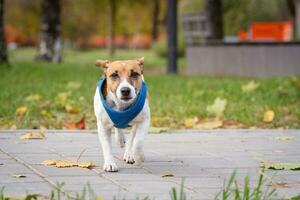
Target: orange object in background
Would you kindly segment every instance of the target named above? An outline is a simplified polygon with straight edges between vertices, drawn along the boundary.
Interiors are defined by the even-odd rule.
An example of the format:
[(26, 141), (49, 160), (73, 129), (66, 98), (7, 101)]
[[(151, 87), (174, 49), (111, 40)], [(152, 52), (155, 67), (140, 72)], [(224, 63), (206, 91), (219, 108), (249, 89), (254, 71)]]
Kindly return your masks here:
[(239, 41), (243, 42), (247, 41), (248, 36), (247, 38), (247, 32), (243, 30), (240, 30), (238, 33), (238, 35)]
[(246, 41), (259, 42), (259, 41), (263, 42), (267, 41), (272, 42), (282, 42), (291, 41), (293, 37), (292, 32), (293, 34), (293, 30), (292, 23), (289, 21), (286, 21), (282, 22), (256, 22), (252, 23), (250, 27), (249, 33), (247, 36), (247, 33), (242, 30), (238, 32), (238, 36), (241, 42), (242, 41)]

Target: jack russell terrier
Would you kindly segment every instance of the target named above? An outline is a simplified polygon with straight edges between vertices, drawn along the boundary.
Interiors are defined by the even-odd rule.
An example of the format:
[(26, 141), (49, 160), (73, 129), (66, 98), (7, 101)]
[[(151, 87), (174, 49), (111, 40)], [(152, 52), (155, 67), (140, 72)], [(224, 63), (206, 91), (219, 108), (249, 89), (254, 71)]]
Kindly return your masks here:
[(146, 85), (144, 81), (143, 73), (144, 57), (136, 60), (123, 60), (119, 61), (97, 60), (95, 65), (103, 69), (103, 76), (98, 83), (94, 98), (94, 110), (97, 121), (98, 136), (103, 150), (104, 161), (103, 170), (109, 172), (114, 172), (119, 171), (112, 154), (111, 135), (111, 131), (114, 126), (115, 130), (115, 138), (119, 146), (123, 148), (125, 144), (125, 137), (122, 131), (122, 129), (132, 126), (132, 130), (126, 145), (125, 152), (123, 158), (126, 163), (131, 164), (135, 163), (140, 165), (144, 160), (143, 147), (144, 139), (150, 127), (150, 110), (148, 100), (148, 95)]

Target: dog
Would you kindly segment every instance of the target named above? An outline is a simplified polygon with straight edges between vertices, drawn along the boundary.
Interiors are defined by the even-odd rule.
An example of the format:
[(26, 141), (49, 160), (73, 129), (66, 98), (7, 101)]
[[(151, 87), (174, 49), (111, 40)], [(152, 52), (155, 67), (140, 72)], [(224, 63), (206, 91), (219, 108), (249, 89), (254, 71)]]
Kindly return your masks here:
[[(146, 134), (147, 135), (150, 125), (150, 116), (149, 97), (143, 77), (144, 58), (140, 58), (135, 60), (121, 60), (117, 61), (99, 60), (96, 61), (96, 66), (102, 68), (103, 72), (103, 76), (98, 83), (94, 98), (94, 110), (97, 122), (98, 136), (102, 147), (104, 160), (103, 170), (109, 172), (115, 172), (119, 170), (116, 164), (112, 153), (111, 134), (112, 129), (115, 128), (115, 138), (118, 145), (122, 148), (126, 145), (123, 160), (129, 164), (141, 164), (144, 160), (143, 145)], [(122, 129), (127, 127), (131, 125), (132, 129), (128, 141), (125, 142), (125, 137)]]

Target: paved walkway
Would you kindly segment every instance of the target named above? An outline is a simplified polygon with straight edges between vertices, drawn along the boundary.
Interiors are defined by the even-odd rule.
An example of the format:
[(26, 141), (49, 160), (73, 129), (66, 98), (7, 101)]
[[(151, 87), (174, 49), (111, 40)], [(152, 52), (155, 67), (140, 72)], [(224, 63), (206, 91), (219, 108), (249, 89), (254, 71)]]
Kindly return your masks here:
[[(95, 193), (101, 196), (106, 200), (110, 200), (115, 196), (119, 198), (134, 199), (137, 195), (141, 198), (148, 195), (151, 199), (162, 200), (170, 199), (169, 194), (170, 188), (174, 186), (179, 187), (182, 177), (185, 177), (185, 190), (191, 199), (213, 199), (216, 193), (221, 190), (224, 180), (229, 178), (234, 168), (238, 170), (237, 176), (239, 183), (243, 184), (243, 177), (250, 173), (250, 185), (255, 185), (258, 178), (257, 170), (261, 160), (272, 162), (300, 162), (300, 130), (272, 130), (268, 131), (260, 130), (216, 130), (214, 131), (194, 131), (157, 134), (148, 134), (146, 141), (145, 148), (146, 162), (141, 166), (130, 165), (126, 164), (120, 159), (123, 151), (114, 145), (114, 151), (120, 171), (116, 173), (106, 173), (102, 171), (103, 158), (97, 136), (94, 131), (86, 132), (46, 132), (47, 139), (43, 140), (20, 140), (19, 136), (26, 131), (11, 132), (7, 131), (0, 132), (0, 187), (5, 186), (5, 195), (21, 195), (27, 193), (36, 193), (49, 195), (55, 182), (65, 182), (63, 189), (72, 195), (81, 191), (84, 185), (89, 182)], [(277, 171), (273, 178), (274, 171), (265, 171), (272, 178), (273, 185), (277, 185), (280, 195), (295, 195), (300, 193), (300, 171)], [(79, 161), (93, 161), (97, 166), (92, 170), (80, 168), (56, 168), (52, 166), (44, 166), (40, 164), (45, 159), (68, 159), (75, 160), (84, 149), (86, 149)], [(276, 136), (293, 136), (292, 140), (275, 140)], [(11, 175), (15, 173), (25, 175), (25, 178), (16, 178)], [(175, 177), (160, 177), (165, 172), (171, 173)]]

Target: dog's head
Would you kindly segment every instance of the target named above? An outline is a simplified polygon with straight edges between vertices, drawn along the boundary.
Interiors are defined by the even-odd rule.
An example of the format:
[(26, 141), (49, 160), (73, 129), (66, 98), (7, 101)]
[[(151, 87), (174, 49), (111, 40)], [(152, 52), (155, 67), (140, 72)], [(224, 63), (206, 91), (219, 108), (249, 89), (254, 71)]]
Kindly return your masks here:
[(105, 93), (114, 95), (114, 99), (116, 104), (131, 104), (135, 99), (141, 87), (143, 80), (143, 70), (144, 58), (138, 58), (140, 59), (132, 60), (109, 61), (107, 60), (96, 60), (96, 66), (101, 67), (106, 78), (106, 89)]

